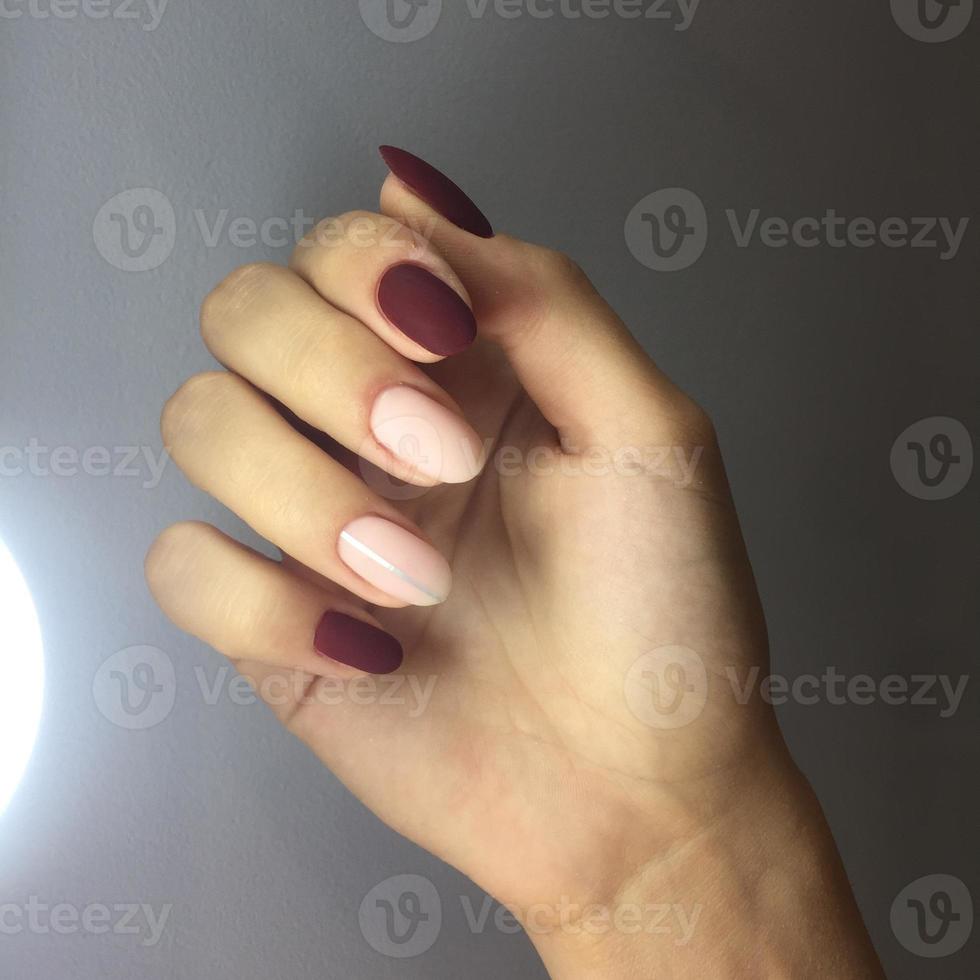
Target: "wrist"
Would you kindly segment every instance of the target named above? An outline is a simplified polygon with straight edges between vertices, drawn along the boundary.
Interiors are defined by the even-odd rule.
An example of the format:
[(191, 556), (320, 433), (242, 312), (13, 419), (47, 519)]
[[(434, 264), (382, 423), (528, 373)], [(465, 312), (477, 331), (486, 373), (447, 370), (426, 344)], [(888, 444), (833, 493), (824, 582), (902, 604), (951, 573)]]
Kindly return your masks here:
[(819, 959), (822, 974), (845, 980), (883, 976), (849, 886), (828, 826), (813, 792), (783, 750), (774, 760), (740, 776), (741, 785), (731, 787), (728, 805), (713, 819), (640, 867), (620, 886), (611, 902), (565, 904), (551, 918), (525, 913), (524, 926), (554, 980), (585, 980), (661, 976), (676, 978), (808, 977), (814, 975), (814, 962)]

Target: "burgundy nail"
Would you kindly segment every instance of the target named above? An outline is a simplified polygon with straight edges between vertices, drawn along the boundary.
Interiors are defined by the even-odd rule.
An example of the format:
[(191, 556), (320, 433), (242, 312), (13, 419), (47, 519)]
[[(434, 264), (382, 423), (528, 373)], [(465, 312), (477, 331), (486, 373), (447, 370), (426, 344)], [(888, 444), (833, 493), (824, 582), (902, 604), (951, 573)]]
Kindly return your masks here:
[(314, 648), (321, 655), (372, 674), (389, 674), (402, 664), (403, 654), (401, 645), (394, 637), (372, 625), (336, 611), (328, 611), (321, 619), (315, 631)]
[(391, 171), (420, 197), (447, 219), (466, 231), (483, 238), (493, 238), (494, 233), (490, 222), (474, 203), (453, 181), (422, 159), (404, 150), (388, 145), (380, 147), (380, 153)]
[(379, 308), (392, 324), (414, 341), (431, 352), (443, 356), (455, 355), (470, 346), (475, 339), (477, 328), (475, 317), (466, 302), (447, 284), (420, 266), (409, 263), (403, 263), (389, 268), (380, 281), (377, 296)]

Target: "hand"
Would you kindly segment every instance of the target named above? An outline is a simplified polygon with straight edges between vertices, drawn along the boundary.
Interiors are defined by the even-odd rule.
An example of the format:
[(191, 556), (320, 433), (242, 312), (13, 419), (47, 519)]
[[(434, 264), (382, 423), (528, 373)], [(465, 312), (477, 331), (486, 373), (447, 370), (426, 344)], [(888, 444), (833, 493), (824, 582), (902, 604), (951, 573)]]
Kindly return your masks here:
[[(321, 224), (295, 251), (289, 267), (250, 265), (228, 276), (202, 306), (202, 335), (227, 370), (191, 378), (167, 403), (162, 424), (165, 443), (188, 478), (223, 502), (287, 556), (274, 563), (202, 524), (180, 524), (163, 533), (146, 559), (150, 587), (170, 618), (232, 658), (292, 732), (304, 740), (352, 791), (392, 827), (462, 870), (519, 916), (555, 976), (729, 976), (804, 975), (815, 948), (836, 977), (868, 977), (877, 969), (817, 806), (787, 756), (771, 712), (760, 699), (737, 703), (725, 673), (767, 668), (766, 630), (711, 425), (705, 413), (663, 375), (572, 262), (555, 252), (493, 233), (463, 194), (413, 157), (388, 150), (393, 173), (381, 189), (381, 214), (354, 212)], [(610, 910), (664, 903), (702, 910), (691, 937), (588, 926), (589, 905)], [(412, 679), (430, 698), (398, 705), (322, 695), (373, 671)], [(801, 940), (798, 919), (825, 913)]]

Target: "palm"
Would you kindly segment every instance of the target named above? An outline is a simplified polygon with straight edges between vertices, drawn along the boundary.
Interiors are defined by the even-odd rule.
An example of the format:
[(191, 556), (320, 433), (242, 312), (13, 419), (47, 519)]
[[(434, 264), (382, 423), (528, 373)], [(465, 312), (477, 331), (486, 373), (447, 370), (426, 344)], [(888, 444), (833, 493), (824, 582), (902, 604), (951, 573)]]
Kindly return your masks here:
[[(557, 472), (557, 457), (537, 456), (538, 475), (528, 475), (528, 451), (555, 445), (554, 432), (520, 388), (502, 359), (489, 344), (431, 370), (485, 436), (512, 455), (468, 485), (433, 488), (405, 502), (404, 509), (452, 559), (455, 581), (452, 599), (441, 607), (371, 610), (406, 646), (403, 672), (419, 686), (403, 686), (390, 698), (403, 704), (311, 703), (281, 712), (284, 721), (375, 811), (402, 833), (456, 865), (505, 902), (540, 902), (541, 894), (525, 895), (520, 883), (531, 880), (554, 896), (568, 894), (589, 866), (613, 879), (631, 859), (626, 841), (607, 838), (606, 827), (633, 827), (638, 819), (672, 820), (664, 789), (727, 766), (742, 739), (730, 729), (721, 748), (703, 723), (659, 733), (630, 710), (623, 688), (631, 664), (647, 651), (677, 642), (698, 649), (703, 659), (756, 659), (764, 654), (764, 637), (754, 604), (726, 584), (745, 579), (738, 529), (712, 457), (701, 460), (709, 482), (679, 489), (667, 480), (611, 474), (600, 476)], [(563, 836), (540, 838), (534, 828), (566, 826)], [(433, 683), (431, 698), (422, 712), (419, 693)], [(721, 650), (717, 636), (731, 638)], [(433, 820), (436, 810), (451, 819)], [(555, 466), (543, 480), (542, 467)]]

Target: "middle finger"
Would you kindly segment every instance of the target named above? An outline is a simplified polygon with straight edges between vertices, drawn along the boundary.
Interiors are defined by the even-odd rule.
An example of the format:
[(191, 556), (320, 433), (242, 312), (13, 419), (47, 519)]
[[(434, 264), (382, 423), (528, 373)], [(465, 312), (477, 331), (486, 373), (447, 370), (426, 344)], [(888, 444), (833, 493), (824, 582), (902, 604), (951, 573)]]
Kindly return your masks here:
[(299, 418), (328, 434), (339, 443), (398, 478), (415, 484), (460, 483), (470, 481), (482, 469), (482, 444), (449, 395), (415, 365), (397, 353), (365, 325), (324, 300), (309, 284), (289, 269), (270, 264), (242, 266), (223, 281), (205, 300), (201, 314), (202, 338), (218, 360), (291, 409)]

